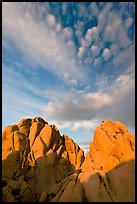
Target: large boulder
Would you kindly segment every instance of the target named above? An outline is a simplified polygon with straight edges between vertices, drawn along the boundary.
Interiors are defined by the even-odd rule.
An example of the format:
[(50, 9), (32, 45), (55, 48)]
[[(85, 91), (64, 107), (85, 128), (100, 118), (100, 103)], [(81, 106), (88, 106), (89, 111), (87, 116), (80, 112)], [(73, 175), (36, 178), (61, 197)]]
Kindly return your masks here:
[(100, 126), (95, 129), (94, 134), (94, 138), (90, 144), (90, 148), (85, 157), (84, 156), (84, 151), (70, 138), (66, 135), (61, 136), (58, 128), (54, 125), (50, 125), (40, 117), (22, 119), (17, 125), (10, 125), (3, 131), (2, 138), (2, 192), (3, 202), (111, 202), (126, 201), (128, 202), (135, 201), (135, 136), (129, 133), (127, 127), (119, 121), (112, 122), (111, 120), (102, 122)]

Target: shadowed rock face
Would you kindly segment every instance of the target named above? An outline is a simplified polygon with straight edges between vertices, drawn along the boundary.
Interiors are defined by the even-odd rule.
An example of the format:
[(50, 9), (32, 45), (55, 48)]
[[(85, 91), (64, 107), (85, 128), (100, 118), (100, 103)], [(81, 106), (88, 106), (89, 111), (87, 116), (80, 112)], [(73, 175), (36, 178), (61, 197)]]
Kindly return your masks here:
[(100, 126), (94, 131), (94, 138), (90, 145), (90, 149), (85, 158), (83, 150), (70, 138), (66, 135), (61, 136), (59, 131), (55, 125), (50, 125), (40, 117), (32, 118), (22, 119), (18, 124), (6, 127), (2, 135), (2, 196), (4, 202), (33, 202), (37, 201), (42, 202), (88, 202), (127, 201), (135, 201), (135, 139), (134, 135), (130, 134), (125, 126), (121, 122), (117, 121), (116, 122), (108, 121), (102, 122)]

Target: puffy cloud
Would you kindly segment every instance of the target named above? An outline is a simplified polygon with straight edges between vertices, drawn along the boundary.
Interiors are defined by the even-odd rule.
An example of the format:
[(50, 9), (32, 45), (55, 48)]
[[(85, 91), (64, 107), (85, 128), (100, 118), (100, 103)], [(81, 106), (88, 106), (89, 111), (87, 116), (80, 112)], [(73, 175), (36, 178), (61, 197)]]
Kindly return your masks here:
[(63, 34), (65, 38), (70, 39), (72, 38), (73, 32), (71, 28), (68, 27), (63, 29)]
[(121, 25), (118, 30), (118, 34), (117, 32), (118, 36), (118, 39), (117, 40), (120, 48), (126, 48), (130, 45), (130, 41), (128, 36), (127, 31), (123, 25)]
[(101, 30), (104, 29), (104, 26), (105, 28), (107, 21), (109, 13), (110, 15), (110, 10), (112, 6), (112, 4), (113, 3), (110, 2), (106, 3), (106, 4), (100, 12), (98, 16), (98, 23), (100, 27)]
[(69, 83), (72, 85), (76, 86), (77, 84), (77, 80), (76, 79), (73, 79), (69, 80)]
[(95, 26), (87, 30), (87, 32), (85, 36), (85, 38), (87, 41), (91, 41), (92, 37), (94, 39), (97, 37), (98, 33), (98, 27), (95, 27)]
[(98, 16), (99, 10), (97, 5), (96, 2), (92, 2), (89, 7), (91, 11), (93, 17), (94, 16)]
[(93, 46), (92, 44), (91, 49), (93, 56), (95, 54), (96, 55), (97, 54), (99, 50), (98, 46), (94, 45)]
[(126, 18), (126, 19), (124, 23), (125, 27), (128, 29), (131, 25), (133, 21), (134, 20), (130, 17)]
[[(79, 48), (78, 57), (80, 57), (81, 58), (86, 50), (86, 54), (88, 52), (87, 48), (89, 48), (92, 42), (96, 42), (98, 37), (99, 30), (98, 25), (96, 28), (95, 26), (87, 30), (86, 35), (85, 33), (85, 38), (80, 38), (81, 47)], [(97, 46), (93, 45), (91, 48), (92, 54), (95, 53), (93, 54), (97, 53), (98, 49)], [(88, 58), (85, 59), (85, 63), (90, 64), (92, 62), (92, 58), (91, 57), (83, 56)], [(93, 55), (92, 56), (93, 58)]]
[(60, 120), (65, 121), (83, 120), (83, 119), (88, 120), (90, 119), (96, 115), (96, 110), (98, 113), (98, 111), (111, 104), (112, 100), (110, 96), (104, 93), (99, 92), (95, 93), (91, 93), (79, 92), (75, 91), (71, 93), (68, 93), (69, 97), (69, 99), (67, 100), (62, 100), (62, 102), (56, 103), (52, 102), (48, 103), (48, 104), (45, 110), (49, 117), (55, 119), (53, 118)]
[(119, 14), (118, 14), (113, 11), (109, 13), (107, 17), (104, 21), (106, 21), (107, 22), (104, 34), (104, 41), (109, 41), (113, 42), (116, 41), (118, 31), (120, 26), (121, 26), (122, 22), (121, 18), (120, 18)]
[(49, 25), (54, 27), (56, 23), (55, 21), (55, 17), (51, 14), (48, 14), (47, 17), (47, 21)]
[(135, 62), (135, 45), (133, 44), (131, 45), (126, 49), (122, 50), (124, 51), (120, 53), (113, 59), (113, 63), (114, 67), (121, 67), (122, 72), (123, 70), (127, 70), (130, 66), (132, 63), (133, 62)]
[(82, 129), (88, 130), (93, 129), (96, 127), (97, 127), (97, 126), (99, 123), (99, 121), (94, 119), (95, 120), (89, 120), (77, 121), (72, 124), (71, 128), (74, 132), (75, 131)]
[(83, 25), (84, 23), (83, 22), (78, 20), (78, 21), (74, 26), (75, 30), (75, 34), (77, 37), (80, 42), (80, 40), (81, 39), (83, 32)]
[(110, 50), (107, 48), (106, 47), (103, 51), (102, 57), (103, 55), (104, 60), (108, 60), (110, 56)]
[(93, 65), (94, 66), (100, 65), (99, 64), (101, 61), (100, 57), (96, 57), (98, 58), (94, 58)]
[(81, 57), (83, 54), (85, 50), (85, 48), (83, 47), (81, 47), (79, 48), (78, 57)]
[(113, 43), (110, 47), (110, 52), (113, 56), (117, 56), (118, 55), (120, 51), (119, 47), (117, 43)]
[(91, 119), (93, 120), (88, 120), (78, 121), (80, 120), (74, 121), (62, 122), (52, 121), (52, 123), (55, 123), (59, 129), (64, 129), (68, 128), (72, 130), (74, 132), (78, 131), (79, 130), (84, 130), (88, 131), (93, 129), (97, 127), (99, 123), (100, 122), (96, 119)]

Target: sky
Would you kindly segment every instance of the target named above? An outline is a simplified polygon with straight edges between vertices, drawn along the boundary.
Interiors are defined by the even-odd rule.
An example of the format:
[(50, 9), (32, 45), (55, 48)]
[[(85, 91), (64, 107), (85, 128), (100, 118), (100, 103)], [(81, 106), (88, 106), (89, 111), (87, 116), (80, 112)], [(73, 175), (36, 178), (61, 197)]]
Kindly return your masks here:
[(135, 2), (2, 2), (2, 130), (8, 125), (17, 123), (23, 118), (32, 118), (38, 116), (42, 117), (50, 124), (55, 124), (58, 128), (61, 134), (66, 134), (70, 137), (83, 148), (86, 153), (89, 148), (89, 143), (93, 140), (94, 130), (102, 121), (109, 120), (115, 121), (118, 120), (124, 123), (132, 134), (135, 132)]

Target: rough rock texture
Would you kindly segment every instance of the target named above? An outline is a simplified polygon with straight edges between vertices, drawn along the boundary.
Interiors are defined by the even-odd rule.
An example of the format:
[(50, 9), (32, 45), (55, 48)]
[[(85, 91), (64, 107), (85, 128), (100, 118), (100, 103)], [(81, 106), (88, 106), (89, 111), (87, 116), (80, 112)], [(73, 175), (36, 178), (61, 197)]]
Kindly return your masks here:
[[(50, 125), (41, 118), (37, 117), (32, 119), (29, 118), (21, 120), (18, 124), (6, 127), (2, 135), (2, 176), (6, 184), (3, 188), (3, 201), (16, 201), (20, 200), (24, 202), (28, 200), (37, 201), (40, 199), (40, 201), (49, 199), (53, 197), (53, 192), (54, 188), (57, 191), (61, 182), (67, 175), (72, 174), (75, 170), (79, 168), (84, 160), (84, 153), (76, 143), (66, 135), (61, 136), (59, 131), (55, 125)], [(8, 186), (10, 182), (14, 183), (18, 186), (18, 190), (14, 190), (18, 193), (17, 199), (13, 192), (14, 186)], [(24, 183), (18, 183), (21, 177)], [(24, 189), (25, 193), (21, 194), (22, 188)], [(23, 197), (22, 199), (19, 197)]]
[(18, 124), (6, 127), (2, 135), (2, 194), (3, 202), (84, 202), (95, 202), (124, 201), (135, 201), (135, 136), (129, 133), (126, 127), (121, 122), (117, 121), (116, 122), (108, 121), (102, 122), (100, 126), (94, 131), (94, 138), (90, 145), (90, 149), (85, 158), (83, 150), (70, 138), (66, 135), (61, 136), (59, 131), (55, 125), (50, 125), (40, 117), (22, 119)]

